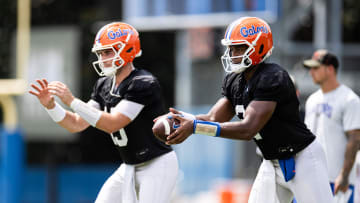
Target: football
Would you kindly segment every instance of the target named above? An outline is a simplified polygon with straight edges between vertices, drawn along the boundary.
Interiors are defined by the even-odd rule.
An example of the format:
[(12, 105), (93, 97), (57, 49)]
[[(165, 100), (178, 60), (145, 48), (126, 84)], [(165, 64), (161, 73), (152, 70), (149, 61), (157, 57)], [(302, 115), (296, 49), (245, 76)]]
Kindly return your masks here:
[(154, 124), (152, 130), (156, 138), (163, 142), (166, 142), (167, 136), (168, 136), (173, 132), (174, 132), (176, 127), (175, 125), (179, 122), (177, 122), (172, 118), (167, 117), (169, 116), (163, 116), (163, 117), (157, 120)]

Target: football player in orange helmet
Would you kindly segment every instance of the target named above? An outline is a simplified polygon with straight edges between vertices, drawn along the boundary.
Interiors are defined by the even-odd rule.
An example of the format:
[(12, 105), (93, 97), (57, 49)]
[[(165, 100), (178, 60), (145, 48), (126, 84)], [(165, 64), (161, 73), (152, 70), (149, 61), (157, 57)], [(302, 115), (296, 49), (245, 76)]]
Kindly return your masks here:
[[(138, 32), (131, 25), (124, 23), (111, 23), (101, 28), (98, 32), (96, 36), (92, 50), (92, 52), (96, 54), (99, 60), (92, 63), (97, 73), (101, 76), (110, 76), (114, 74), (116, 70), (133, 61), (137, 57), (141, 56), (140, 41)], [(104, 59), (102, 53), (105, 51), (109, 51), (113, 53), (113, 57)], [(111, 62), (111, 67), (105, 66), (105, 62)]]
[[(272, 54), (273, 44), (272, 33), (268, 24), (262, 19), (255, 17), (244, 17), (235, 21), (228, 26), (222, 44), (227, 48), (222, 58), (224, 68), (227, 73), (223, 81), (222, 90), (222, 96), (206, 115), (186, 116), (187, 113), (171, 108), (169, 114), (180, 121), (180, 125), (168, 138), (167, 144), (177, 144), (182, 142), (192, 134), (202, 134), (210, 136), (248, 141), (253, 139), (261, 151), (264, 159), (252, 188), (249, 199), (249, 203), (260, 203), (291, 202), (294, 194), (299, 202), (332, 202), (333, 198), (328, 180), (328, 175), (324, 151), (311, 132), (300, 118), (299, 113), (299, 103), (294, 85), (287, 71), (277, 64), (264, 61)], [(236, 115), (241, 121), (230, 121)]]
[[(132, 64), (133, 60), (137, 57), (141, 56), (140, 40), (137, 30), (130, 25), (125, 23), (110, 23), (101, 28), (98, 32), (96, 36), (92, 50), (92, 52), (96, 54), (99, 59), (93, 63), (93, 67), (100, 76), (111, 76), (115, 77), (116, 71), (128, 64)], [(118, 96), (112, 92), (115, 86), (116, 80), (113, 80), (112, 89), (111, 87), (110, 93), (114, 96)]]
[[(225, 33), (224, 39), (221, 40), (222, 45), (226, 46), (227, 48), (223, 56), (221, 57), (224, 69), (227, 72), (235, 72), (239, 73), (243, 71), (250, 66), (254, 66), (262, 62), (271, 55), (273, 48), (273, 41), (271, 29), (267, 23), (261, 19), (253, 17), (244, 17), (235, 21), (229, 25)], [(231, 47), (236, 45), (243, 45), (240, 47), (246, 47), (242, 55), (231, 55)]]
[[(128, 203), (133, 202), (144, 203), (149, 202), (166, 203), (170, 202), (170, 196), (176, 182), (178, 167), (177, 156), (170, 146), (158, 140), (152, 133), (153, 119), (165, 113), (159, 82), (152, 74), (144, 70), (135, 68), (132, 61), (141, 54), (139, 35), (135, 28), (128, 24), (121, 22), (106, 24), (97, 33), (92, 51), (98, 56), (98, 60), (93, 63), (95, 70), (101, 77), (94, 86), (90, 101), (86, 103), (74, 97), (65, 84), (57, 81), (48, 83), (46, 79), (37, 80), (38, 85), (32, 84), (30, 93), (36, 96), (54, 121), (64, 128), (71, 132), (78, 132), (92, 126), (109, 133), (114, 144), (118, 149), (123, 163), (105, 183), (97, 196), (96, 203), (110, 203), (117, 202)], [(63, 103), (70, 107), (73, 111), (68, 111), (62, 108), (60, 104), (54, 101), (54, 96), (59, 97)]]

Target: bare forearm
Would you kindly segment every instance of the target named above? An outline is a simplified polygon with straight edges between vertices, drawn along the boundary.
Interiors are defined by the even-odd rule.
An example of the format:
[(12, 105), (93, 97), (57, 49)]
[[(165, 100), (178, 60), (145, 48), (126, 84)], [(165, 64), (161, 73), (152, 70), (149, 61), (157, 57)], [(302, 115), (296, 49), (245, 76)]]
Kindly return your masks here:
[[(251, 140), (257, 133), (258, 132), (255, 123), (250, 123), (249, 119), (245, 119), (241, 121), (225, 122), (219, 124), (221, 129), (220, 132), (220, 137), (231, 139), (246, 140)], [(217, 120), (209, 114), (204, 115), (204, 114), (200, 115), (196, 115), (196, 119), (205, 121), (216, 122)]]
[(196, 119), (205, 121), (218, 122), (225, 122), (230, 121), (233, 117), (235, 115), (231, 112), (223, 112), (215, 111), (211, 111), (207, 114), (202, 114), (196, 115)]
[(348, 177), (353, 166), (355, 161), (357, 151), (360, 145), (359, 141), (356, 138), (356, 136), (351, 136), (350, 134), (349, 139), (349, 140), (346, 146), (345, 157), (345, 158), (343, 166), (341, 173), (343, 177), (348, 178)]
[(235, 113), (231, 105), (230, 101), (225, 98), (222, 98), (218, 100), (218, 101), (210, 110), (207, 114), (202, 114), (196, 115), (196, 119), (205, 121), (218, 122), (225, 122), (230, 121), (233, 117)]
[[(213, 108), (206, 116), (202, 117), (209, 120), (206, 121), (210, 121), (223, 122), (219, 125), (221, 126), (220, 136), (226, 138), (233, 139), (246, 140), (250, 140), (263, 128), (266, 123), (270, 118), (276, 106), (276, 102), (269, 102), (257, 101), (251, 103), (247, 108), (245, 114), (246, 116), (240, 121), (227, 122), (232, 118), (233, 114), (229, 113), (225, 115), (218, 111), (213, 111)], [(263, 106), (269, 106), (266, 108)]]
[(211, 118), (209, 115), (205, 114), (198, 114), (200, 115), (195, 115), (196, 117), (196, 119), (206, 121), (214, 121), (212, 122), (216, 121), (212, 119)]
[(130, 118), (124, 115), (119, 112), (107, 113), (96, 108), (78, 99), (74, 99), (70, 105), (76, 114), (67, 111), (67, 119), (61, 122), (60, 125), (65, 128), (72, 132), (77, 132), (82, 130), (91, 125), (95, 127), (108, 133), (111, 133), (124, 127), (131, 122)]
[(78, 114), (68, 111), (67, 110), (65, 118), (62, 121), (58, 122), (59, 125), (67, 130), (72, 133), (80, 132), (90, 126), (89, 125), (85, 120), (83, 120)]
[(234, 122), (230, 122), (222, 123), (220, 124), (221, 128), (220, 136), (225, 138), (243, 140), (251, 140), (257, 133), (257, 131), (252, 128), (247, 124), (242, 121), (238, 121)]
[(131, 122), (131, 119), (124, 115), (120, 113), (108, 114), (110, 113), (102, 113), (102, 115), (99, 120), (96, 124), (96, 128), (108, 133), (112, 133), (119, 130), (119, 129), (123, 128)]

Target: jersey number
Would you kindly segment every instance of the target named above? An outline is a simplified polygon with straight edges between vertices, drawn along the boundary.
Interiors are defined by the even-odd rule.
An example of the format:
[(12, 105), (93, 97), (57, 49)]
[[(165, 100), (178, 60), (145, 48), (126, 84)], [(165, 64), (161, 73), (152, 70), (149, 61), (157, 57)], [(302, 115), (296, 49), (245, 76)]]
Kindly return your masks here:
[[(235, 109), (236, 115), (240, 118), (238, 119), (243, 120), (245, 116), (245, 109), (243, 105), (236, 105)], [(262, 138), (260, 134), (258, 133), (257, 133), (254, 138), (254, 139), (259, 140), (263, 139)]]
[(245, 110), (243, 105), (236, 105), (235, 110), (236, 114), (239, 118), (240, 120), (244, 119), (245, 114)]
[(123, 147), (127, 145), (128, 139), (125, 131), (123, 128), (121, 129), (117, 132), (113, 133), (110, 134), (113, 141), (115, 145), (120, 146), (118, 147)]
[[(123, 127), (122, 129), (121, 129), (117, 132), (112, 133), (110, 134), (114, 144), (120, 147), (123, 147), (127, 145), (128, 140), (127, 135)], [(106, 112), (111, 113), (111, 109), (110, 112), (108, 110), (106, 106), (104, 108), (105, 113)]]

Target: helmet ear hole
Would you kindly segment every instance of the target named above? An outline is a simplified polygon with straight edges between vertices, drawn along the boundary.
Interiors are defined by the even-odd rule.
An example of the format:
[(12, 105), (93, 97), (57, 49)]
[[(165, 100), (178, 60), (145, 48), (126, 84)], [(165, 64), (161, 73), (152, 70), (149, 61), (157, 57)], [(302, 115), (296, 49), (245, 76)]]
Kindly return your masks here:
[(133, 47), (132, 47), (127, 50), (125, 51), (128, 53), (130, 53), (133, 49)]
[(261, 54), (263, 52), (264, 46), (262, 43), (259, 50), (259, 53), (257, 54)]
[(246, 66), (250, 65), (250, 61), (247, 57), (244, 61), (244, 62)]

